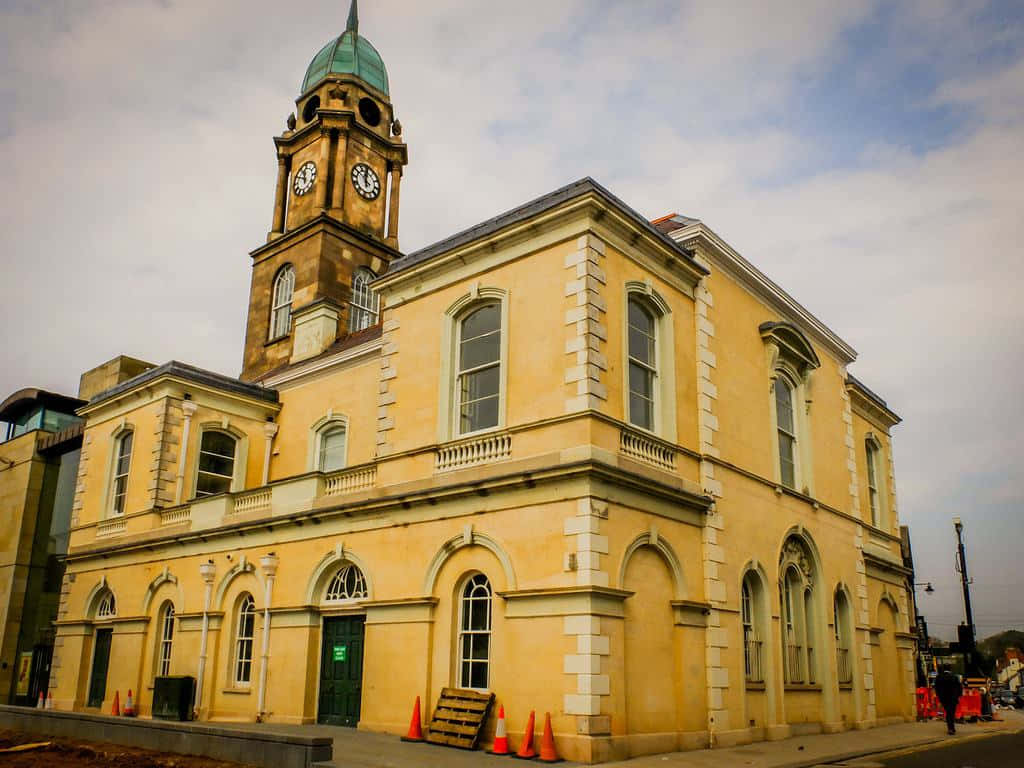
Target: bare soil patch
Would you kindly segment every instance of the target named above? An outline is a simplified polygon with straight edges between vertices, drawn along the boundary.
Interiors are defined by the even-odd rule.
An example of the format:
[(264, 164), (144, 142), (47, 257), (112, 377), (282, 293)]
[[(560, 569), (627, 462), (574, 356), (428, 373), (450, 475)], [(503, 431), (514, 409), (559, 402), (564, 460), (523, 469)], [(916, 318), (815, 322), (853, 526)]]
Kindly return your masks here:
[(34, 768), (41, 766), (68, 768), (243, 768), (237, 763), (231, 763), (204, 757), (157, 752), (133, 747), (63, 738), (48, 737), (8, 730), (0, 730), (0, 750), (19, 745), (50, 742), (48, 746), (21, 752), (0, 752), (0, 768)]

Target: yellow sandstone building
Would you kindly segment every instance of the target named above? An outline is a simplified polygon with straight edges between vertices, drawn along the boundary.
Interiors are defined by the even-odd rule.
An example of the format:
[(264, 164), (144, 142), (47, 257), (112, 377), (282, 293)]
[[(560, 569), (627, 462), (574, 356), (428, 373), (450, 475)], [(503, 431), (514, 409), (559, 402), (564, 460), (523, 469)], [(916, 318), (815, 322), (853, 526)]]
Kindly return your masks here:
[(561, 755), (584, 761), (868, 727), (912, 718), (913, 640), (906, 571), (901, 564), (890, 430), (900, 419), (848, 371), (856, 352), (699, 220), (673, 215), (650, 223), (596, 182), (583, 179), (414, 253), (398, 250), (399, 191), (407, 156), (379, 54), (359, 32), (354, 8), (344, 33), (317, 53), (305, 76), (294, 119), (275, 141), (279, 166), (271, 231), (252, 256), (252, 285), (242, 375), (238, 380), (175, 362), (157, 366), (92, 397), (78, 412), (85, 422), (50, 686), (57, 709), (109, 711), (115, 692), (136, 691), (142, 717), (150, 715), (155, 677), (186, 674), (198, 680), (194, 707), (200, 720), (341, 724), (404, 733), (416, 695), (430, 711), (445, 686), (491, 691), (506, 710), (514, 747), (532, 710), (550, 711)]

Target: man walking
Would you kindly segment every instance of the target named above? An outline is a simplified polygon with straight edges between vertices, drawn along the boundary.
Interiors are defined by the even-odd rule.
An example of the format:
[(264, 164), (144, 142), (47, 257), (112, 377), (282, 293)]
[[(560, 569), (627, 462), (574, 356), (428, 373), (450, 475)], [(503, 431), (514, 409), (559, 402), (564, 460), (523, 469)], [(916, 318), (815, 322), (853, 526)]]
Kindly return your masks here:
[(945, 712), (948, 735), (955, 735), (955, 714), (959, 699), (962, 694), (962, 686), (957, 676), (952, 673), (948, 665), (944, 665), (936, 678), (934, 686), (937, 696)]

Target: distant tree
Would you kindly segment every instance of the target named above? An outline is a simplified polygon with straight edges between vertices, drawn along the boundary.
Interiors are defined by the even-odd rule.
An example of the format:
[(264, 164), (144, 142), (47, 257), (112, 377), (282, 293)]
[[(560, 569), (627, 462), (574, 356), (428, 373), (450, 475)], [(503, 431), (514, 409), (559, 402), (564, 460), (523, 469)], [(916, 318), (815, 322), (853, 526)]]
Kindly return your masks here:
[(1024, 651), (1024, 631), (1014, 630), (1007, 630), (991, 636), (982, 640), (978, 644), (978, 648), (985, 654), (995, 659), (1000, 659), (1008, 648), (1017, 648)]

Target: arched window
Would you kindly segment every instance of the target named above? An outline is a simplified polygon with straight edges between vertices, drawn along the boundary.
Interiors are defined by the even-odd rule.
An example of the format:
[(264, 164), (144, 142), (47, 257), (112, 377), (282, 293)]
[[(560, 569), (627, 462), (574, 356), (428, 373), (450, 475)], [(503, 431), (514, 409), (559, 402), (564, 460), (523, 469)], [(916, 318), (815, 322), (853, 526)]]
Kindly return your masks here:
[(122, 434), (117, 440), (112, 483), (111, 510), (114, 515), (120, 515), (124, 513), (128, 478), (133, 442), (133, 431), (129, 431)]
[(345, 424), (335, 422), (322, 431), (319, 436), (319, 446), (318, 469), (323, 472), (329, 472), (344, 468), (346, 461), (346, 452), (347, 432)]
[(275, 339), (287, 335), (291, 326), (291, 307), (295, 281), (295, 271), (293, 265), (287, 264), (279, 270), (273, 282), (271, 307), (270, 330), (269, 339)]
[(497, 426), (499, 422), (501, 371), (501, 309), (499, 303), (489, 303), (472, 310), (458, 323), (458, 362), (456, 382), (456, 392), (459, 435)]
[(196, 498), (230, 491), (234, 480), (237, 440), (230, 434), (216, 430), (207, 430), (202, 433), (200, 448), (196, 492)]
[(804, 626), (803, 639), (805, 650), (806, 683), (813, 685), (816, 681), (816, 664), (814, 642), (813, 638), (815, 637), (814, 624), (813, 596), (812, 591), (809, 587), (805, 587), (803, 594), (803, 622)]
[(108, 589), (100, 600), (96, 614), (97, 618), (109, 618), (116, 616), (116, 601), (112, 592)]
[(240, 601), (238, 609), (234, 650), (234, 676), (233, 681), (235, 685), (248, 686), (251, 680), (255, 625), (255, 604), (251, 595), (245, 594)]
[(843, 684), (851, 684), (853, 679), (852, 662), (850, 651), (849, 607), (845, 594), (842, 590), (837, 590), (834, 599), (834, 632), (837, 660), (838, 683)]
[(157, 672), (158, 676), (165, 676), (170, 675), (171, 655), (173, 640), (175, 611), (172, 603), (168, 601), (164, 604), (159, 624), (160, 632), (158, 652), (158, 665)]
[(376, 277), (372, 271), (364, 267), (360, 267), (355, 272), (352, 283), (352, 298), (350, 303), (349, 322), (349, 330), (353, 333), (377, 324), (379, 315), (379, 298), (375, 292), (371, 290), (370, 283)]
[(762, 642), (757, 626), (757, 621), (755, 613), (754, 596), (756, 592), (756, 588), (752, 581), (752, 576), (748, 574), (743, 579), (741, 591), (741, 616), (743, 629), (744, 651), (744, 669), (746, 681), (752, 683), (760, 683), (764, 681), (762, 657), (763, 659)]
[(458, 641), (458, 686), (464, 688), (486, 690), (489, 684), (489, 657), (492, 620), (491, 607), (491, 585), (484, 574), (476, 574), (466, 582), (461, 594)]
[(628, 417), (629, 422), (644, 429), (653, 430), (655, 425), (655, 416), (658, 367), (657, 353), (656, 320), (654, 315), (639, 299), (631, 297), (628, 302), (628, 380), (629, 384)]
[(796, 489), (796, 446), (797, 438), (793, 388), (786, 378), (780, 375), (775, 382), (775, 395), (780, 473), (780, 478), (783, 485)]
[(866, 450), (867, 482), (872, 526), (881, 527), (881, 517), (880, 498), (878, 482), (878, 447), (869, 439), (865, 444)]
[(365, 579), (361, 571), (356, 565), (349, 563), (338, 570), (328, 585), (325, 597), (325, 602), (338, 602), (366, 598), (367, 594)]

